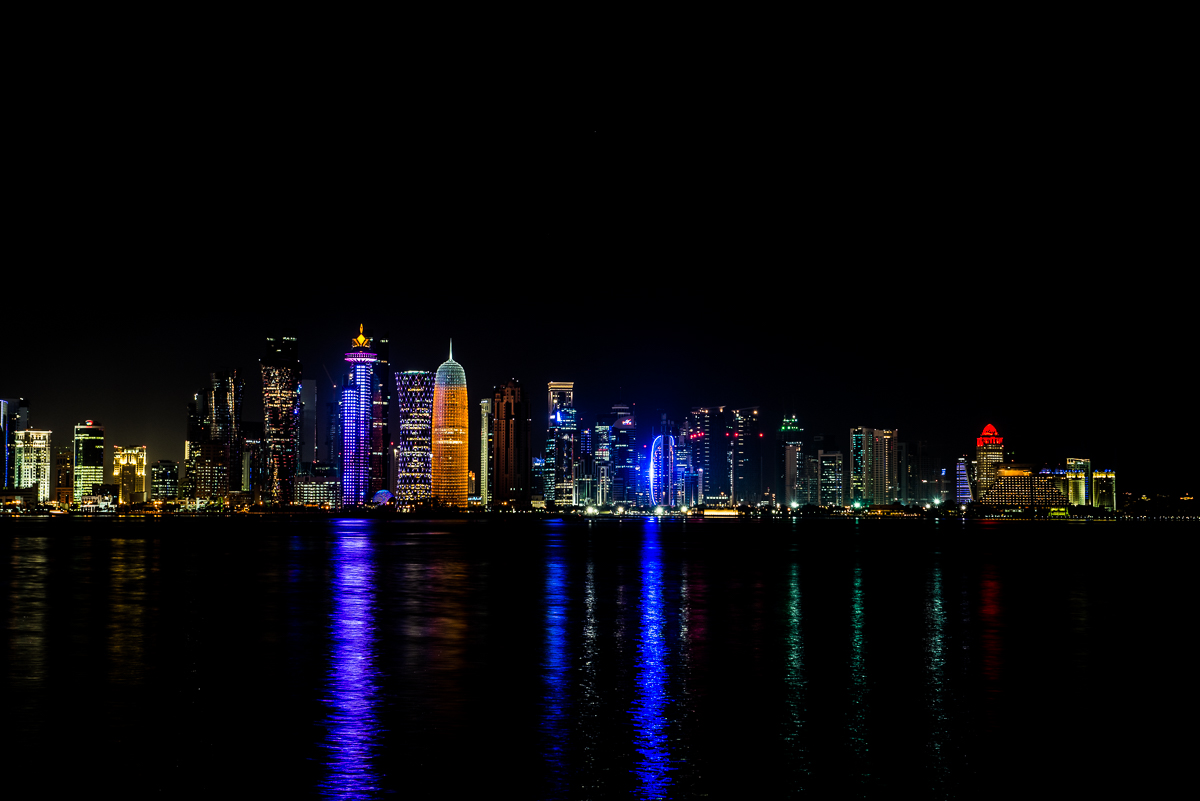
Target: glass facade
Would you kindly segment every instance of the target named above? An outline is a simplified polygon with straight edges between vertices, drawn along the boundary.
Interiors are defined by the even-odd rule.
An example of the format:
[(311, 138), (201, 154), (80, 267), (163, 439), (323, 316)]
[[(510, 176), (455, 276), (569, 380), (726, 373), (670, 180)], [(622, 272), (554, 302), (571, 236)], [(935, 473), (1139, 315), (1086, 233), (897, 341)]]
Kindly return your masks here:
[(434, 373), (426, 371), (395, 372), (398, 433), (396, 440), (395, 457), (397, 461), (395, 495), (402, 506), (429, 500), (432, 496), (432, 423), (434, 388)]
[(463, 367), (453, 360), (451, 351), (450, 358), (439, 367), (435, 376), (433, 407), (432, 478), (432, 495), (435, 502), (450, 508), (467, 509), (467, 475), (469, 467), (469, 409), (466, 379)]
[(303, 435), (301, 365), (297, 358), (297, 341), (295, 337), (280, 336), (267, 338), (266, 354), (260, 363), (263, 391), (264, 434), (262, 446), (265, 453), (266, 471), (264, 491), (265, 498), (275, 504), (288, 504), (294, 501), (295, 478), (298, 472)]
[(74, 500), (77, 504), (82, 498), (93, 494), (93, 485), (104, 484), (104, 427), (97, 422), (89, 420), (74, 427)]
[(178, 465), (173, 460), (159, 460), (151, 466), (151, 500), (175, 500), (178, 496)]
[(37, 484), (37, 500), (42, 503), (51, 499), (51, 461), (50, 438), (52, 431), (26, 429), (13, 432), (13, 479), (12, 484), (14, 488), (30, 488)]
[(370, 341), (364, 336), (360, 325), (359, 335), (352, 340), (352, 351), (344, 355), (351, 368), (342, 389), (341, 418), (341, 475), (342, 505), (347, 506), (363, 504), (371, 497), (369, 490), (373, 401), (376, 390), (374, 376), (375, 353), (369, 351)]
[(575, 504), (576, 442), (577, 427), (576, 412), (573, 403), (573, 382), (548, 382), (548, 429), (544, 456), (545, 462), (545, 500), (555, 502), (560, 505), (571, 505)]

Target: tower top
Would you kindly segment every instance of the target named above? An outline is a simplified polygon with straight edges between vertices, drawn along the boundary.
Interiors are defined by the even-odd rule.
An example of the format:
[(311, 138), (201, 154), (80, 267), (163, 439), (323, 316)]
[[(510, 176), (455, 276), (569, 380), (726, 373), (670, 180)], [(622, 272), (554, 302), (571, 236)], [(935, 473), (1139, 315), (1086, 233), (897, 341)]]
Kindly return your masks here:
[(368, 348), (370, 345), (370, 340), (363, 335), (363, 325), (360, 323), (359, 335), (352, 339), (352, 347), (359, 348)]

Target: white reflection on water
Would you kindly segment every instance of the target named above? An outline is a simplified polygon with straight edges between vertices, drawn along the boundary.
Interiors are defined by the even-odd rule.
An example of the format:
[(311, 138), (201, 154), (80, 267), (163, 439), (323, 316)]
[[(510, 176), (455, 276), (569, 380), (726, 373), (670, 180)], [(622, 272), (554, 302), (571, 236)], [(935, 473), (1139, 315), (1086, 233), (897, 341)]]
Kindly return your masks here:
[(323, 795), (332, 798), (369, 798), (379, 791), (379, 778), (371, 761), (378, 749), (381, 729), (377, 719), (379, 680), (375, 651), (376, 636), (374, 582), (374, 547), (364, 529), (360, 534), (354, 520), (338, 522), (332, 557), (334, 606), (332, 617), (330, 657), (325, 703), (330, 708), (324, 744), (328, 752), (328, 777), (322, 784)]
[(797, 790), (802, 788), (802, 779), (810, 773), (803, 737), (803, 730), (807, 713), (806, 704), (807, 679), (805, 672), (805, 662), (799, 565), (793, 561), (789, 575), (786, 688), (786, 712), (784, 738), (788, 745), (788, 757), (792, 767)]
[(928, 754), (933, 772), (934, 797), (945, 797), (947, 792), (948, 767), (946, 750), (948, 746), (948, 716), (946, 708), (946, 698), (948, 687), (945, 674), (946, 648), (946, 614), (943, 601), (942, 576), (939, 563), (935, 559), (927, 583), (926, 614), (926, 672), (927, 702), (931, 727), (928, 745)]
[(871, 783), (871, 777), (867, 725), (867, 703), (868, 689), (865, 656), (863, 583), (861, 565), (856, 561), (853, 576), (852, 609), (852, 632), (850, 670), (851, 706), (849, 720), (849, 733), (857, 777), (864, 787)]

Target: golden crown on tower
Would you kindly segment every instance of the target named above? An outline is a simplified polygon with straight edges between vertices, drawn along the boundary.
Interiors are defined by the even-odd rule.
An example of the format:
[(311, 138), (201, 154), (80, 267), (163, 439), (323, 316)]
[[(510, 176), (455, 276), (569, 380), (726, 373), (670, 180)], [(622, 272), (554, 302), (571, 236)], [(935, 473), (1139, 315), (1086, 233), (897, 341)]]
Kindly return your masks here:
[(361, 348), (366, 348), (370, 346), (370, 340), (363, 335), (363, 325), (360, 323), (360, 330), (358, 336), (352, 339), (352, 347)]

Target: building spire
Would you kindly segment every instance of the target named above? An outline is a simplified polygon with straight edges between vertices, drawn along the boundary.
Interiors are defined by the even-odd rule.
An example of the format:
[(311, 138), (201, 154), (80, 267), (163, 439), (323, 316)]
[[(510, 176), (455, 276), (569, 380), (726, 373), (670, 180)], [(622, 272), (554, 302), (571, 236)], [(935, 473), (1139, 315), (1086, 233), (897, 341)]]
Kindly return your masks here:
[(365, 348), (370, 346), (370, 342), (364, 335), (363, 330), (363, 326), (360, 322), (360, 329), (358, 337), (352, 339), (352, 347), (358, 347)]
[(452, 336), (450, 339), (449, 356), (449, 360), (453, 362), (453, 349)]

